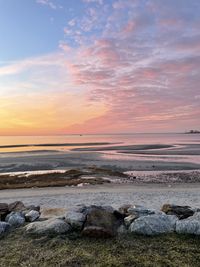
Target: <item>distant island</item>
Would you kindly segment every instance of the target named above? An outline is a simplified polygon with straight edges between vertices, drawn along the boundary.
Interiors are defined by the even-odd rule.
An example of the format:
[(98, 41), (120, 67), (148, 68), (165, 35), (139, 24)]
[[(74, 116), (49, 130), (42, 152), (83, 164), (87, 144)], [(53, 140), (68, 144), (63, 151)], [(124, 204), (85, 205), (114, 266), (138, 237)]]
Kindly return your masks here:
[(189, 134), (200, 134), (200, 131), (198, 130), (191, 130), (187, 132), (184, 133)]

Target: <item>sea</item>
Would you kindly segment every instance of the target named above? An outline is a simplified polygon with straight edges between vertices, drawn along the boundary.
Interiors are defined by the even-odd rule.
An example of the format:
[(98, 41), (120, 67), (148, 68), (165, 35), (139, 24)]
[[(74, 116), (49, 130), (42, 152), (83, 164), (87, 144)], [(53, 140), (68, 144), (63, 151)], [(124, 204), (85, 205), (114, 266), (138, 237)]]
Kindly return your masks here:
[[(70, 162), (71, 161), (80, 163), (83, 157), (87, 156), (87, 163), (92, 165), (96, 157), (101, 160), (102, 164), (114, 164), (122, 166), (132, 166), (132, 162), (143, 162), (141, 166), (145, 166), (145, 163), (152, 162), (152, 164), (161, 164), (164, 166), (170, 165), (172, 170), (176, 169), (177, 164), (182, 164), (178, 169), (200, 170), (200, 134), (168, 133), (148, 133), (138, 133), (136, 134), (108, 134), (68, 135), (42, 136), (0, 136), (0, 172), (7, 172), (21, 170), (20, 166), (30, 161), (30, 155), (33, 159), (30, 163), (39, 167), (34, 167), (37, 171), (42, 170), (48, 171), (49, 167), (41, 167), (40, 161), (38, 162), (37, 158), (41, 158), (47, 165), (52, 163), (47, 159), (51, 158), (53, 152), (54, 157), (54, 163), (58, 161), (59, 164), (59, 158), (54, 154), (57, 153), (62, 154), (61, 158), (67, 156)], [(130, 145), (167, 145), (167, 147), (152, 148), (148, 149), (144, 148), (131, 151), (125, 147)], [(97, 149), (95, 153), (89, 152), (88, 147), (91, 151), (91, 147)], [(22, 166), (26, 172), (33, 167), (27, 169)], [(146, 166), (142, 171), (146, 172)], [(17, 166), (12, 167), (12, 163)], [(107, 149), (110, 145), (112, 148)], [(161, 167), (164, 168), (170, 169), (168, 167)]]
[(117, 145), (130, 145), (153, 144), (167, 144), (171, 145), (180, 144), (200, 144), (200, 134), (169, 133), (136, 133), (132, 134), (84, 134), (65, 135), (43, 136), (0, 136), (0, 153), (11, 152), (24, 152), (42, 150), (51, 150), (68, 151), (75, 148), (83, 147), (87, 147), (89, 144), (95, 146), (95, 144), (110, 145), (116, 144)]

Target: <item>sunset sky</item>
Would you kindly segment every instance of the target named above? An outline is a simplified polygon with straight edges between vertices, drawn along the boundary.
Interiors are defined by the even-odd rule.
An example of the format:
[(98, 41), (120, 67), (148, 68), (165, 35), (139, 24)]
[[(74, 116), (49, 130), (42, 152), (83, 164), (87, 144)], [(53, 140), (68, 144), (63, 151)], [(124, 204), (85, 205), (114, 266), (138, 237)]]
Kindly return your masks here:
[(200, 0), (0, 0), (0, 135), (35, 135), (77, 133), (120, 133), (149, 132), (179, 132), (191, 129), (199, 129), (200, 121)]

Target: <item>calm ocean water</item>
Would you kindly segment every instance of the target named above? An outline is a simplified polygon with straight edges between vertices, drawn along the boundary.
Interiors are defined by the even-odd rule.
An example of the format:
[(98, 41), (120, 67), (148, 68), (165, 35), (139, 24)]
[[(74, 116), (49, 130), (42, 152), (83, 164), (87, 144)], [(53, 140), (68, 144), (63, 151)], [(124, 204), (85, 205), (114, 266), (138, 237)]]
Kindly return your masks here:
[[(134, 145), (141, 144), (173, 144), (200, 143), (200, 134), (182, 134), (169, 133), (165, 134), (119, 134), (95, 135), (68, 135), (46, 136), (0, 136), (0, 152), (18, 152), (23, 151), (46, 150), (67, 150), (79, 147), (79, 144), (88, 143), (99, 143), (104, 142), (113, 143), (130, 144)], [(49, 145), (41, 146), (33, 146), (38, 145), (47, 144), (58, 144), (58, 146), (47, 146)], [(19, 146), (21, 145), (30, 145), (23, 147), (12, 147), (15, 146)], [(61, 145), (63, 144), (74, 144), (73, 146)], [(10, 147), (4, 147), (8, 145)]]

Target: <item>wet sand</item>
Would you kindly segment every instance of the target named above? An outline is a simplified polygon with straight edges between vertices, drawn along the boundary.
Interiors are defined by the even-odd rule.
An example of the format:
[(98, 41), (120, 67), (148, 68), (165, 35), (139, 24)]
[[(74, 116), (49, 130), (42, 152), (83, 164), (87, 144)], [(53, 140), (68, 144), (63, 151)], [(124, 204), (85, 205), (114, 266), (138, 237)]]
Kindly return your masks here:
[[(176, 185), (176, 180), (173, 180), (173, 172), (179, 171), (196, 171), (200, 170), (200, 162), (199, 157), (200, 145), (196, 144), (176, 145), (155, 145), (119, 146), (113, 150), (98, 151), (100, 147), (93, 151), (78, 151), (65, 151), (61, 152), (55, 151), (41, 151), (14, 153), (0, 153), (0, 172), (3, 173), (7, 172), (49, 170), (66, 170), (72, 168), (100, 167), (110, 170), (147, 172), (152, 173), (153, 177), (145, 184), (141, 184), (141, 179), (131, 182), (117, 184), (116, 182), (111, 184), (79, 187), (40, 188), (26, 189), (16, 189), (2, 190), (0, 193), (0, 202), (9, 202), (17, 200), (21, 200), (28, 204), (36, 204), (40, 205), (44, 208), (68, 208), (80, 204), (112, 205), (116, 208), (125, 203), (130, 203), (143, 205), (154, 208), (158, 208), (165, 203), (173, 203), (181, 205), (190, 205), (194, 207), (200, 207), (200, 196), (199, 192), (200, 188), (199, 177), (199, 173), (193, 173), (195, 180), (189, 179), (190, 183), (184, 183), (187, 179), (191, 177), (190, 173), (174, 175), (180, 182)], [(161, 170), (164, 174), (162, 183), (157, 184), (160, 178), (154, 173)], [(168, 171), (172, 172), (168, 176), (172, 180), (167, 180), (165, 175)], [(170, 156), (168, 151), (173, 151), (174, 155)], [(178, 155), (181, 150), (183, 155)], [(152, 183), (152, 178), (154, 178), (154, 183)], [(182, 176), (183, 180), (178, 179)], [(196, 181), (195, 185), (192, 181)]]
[(174, 157), (165, 159), (157, 157), (157, 158), (152, 157), (146, 158), (139, 156), (123, 154), (119, 155), (114, 152), (109, 152), (109, 154), (106, 152), (81, 152), (77, 151), (57, 152), (42, 152), (44, 153), (33, 151), (35, 152), (21, 153), (4, 153), (0, 154), (0, 173), (9, 172), (25, 171), (44, 170), (62, 169), (75, 168), (81, 168), (85, 167), (94, 166), (110, 169), (123, 171), (140, 170), (147, 171), (158, 170), (187, 170), (200, 169), (200, 161), (196, 158), (196, 163), (190, 158), (180, 158)]

